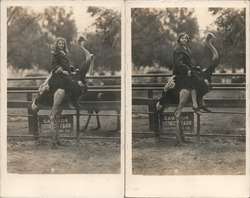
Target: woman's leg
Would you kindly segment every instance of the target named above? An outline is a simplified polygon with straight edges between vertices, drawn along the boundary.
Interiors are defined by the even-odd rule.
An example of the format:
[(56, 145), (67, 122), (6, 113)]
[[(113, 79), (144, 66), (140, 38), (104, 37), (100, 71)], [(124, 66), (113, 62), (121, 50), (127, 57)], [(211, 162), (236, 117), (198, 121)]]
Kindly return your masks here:
[(191, 89), (191, 96), (192, 100), (193, 108), (198, 108), (197, 100), (197, 96), (196, 91), (194, 88), (192, 91)]
[(180, 92), (180, 99), (178, 107), (179, 107), (183, 108), (187, 102), (190, 97), (191, 91), (186, 89), (182, 89)]
[(200, 98), (198, 95), (197, 100), (199, 108), (200, 109), (201, 109), (206, 112), (210, 113), (212, 111), (206, 107), (204, 100), (202, 96)]
[(196, 113), (200, 115), (201, 115), (201, 113), (197, 103), (197, 94), (195, 89), (193, 89), (192, 91), (191, 89), (191, 93), (192, 101), (193, 109), (195, 112)]
[(190, 91), (190, 90), (185, 89), (181, 89), (180, 93), (179, 94), (179, 103), (177, 108), (175, 112), (176, 119), (177, 118), (179, 118), (183, 108), (187, 102), (190, 97), (191, 92)]
[(197, 102), (199, 107), (204, 107), (205, 105), (205, 103), (203, 97), (198, 96), (197, 98)]
[(179, 97), (179, 104), (175, 112), (177, 128), (176, 133), (176, 143), (179, 144), (180, 144), (180, 137), (184, 143), (185, 139), (181, 126), (181, 113), (183, 108), (187, 102), (190, 97), (191, 91), (186, 89), (182, 89), (179, 94), (180, 94)]

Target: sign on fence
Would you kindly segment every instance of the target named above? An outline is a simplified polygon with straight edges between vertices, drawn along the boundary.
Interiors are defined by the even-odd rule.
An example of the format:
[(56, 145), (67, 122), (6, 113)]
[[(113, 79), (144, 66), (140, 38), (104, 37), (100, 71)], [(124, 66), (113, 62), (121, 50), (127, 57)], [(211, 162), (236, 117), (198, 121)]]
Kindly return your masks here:
[[(61, 115), (59, 121), (59, 132), (72, 132), (73, 130), (73, 115)], [(50, 120), (48, 116), (39, 116), (39, 128), (41, 133), (44, 133), (51, 132), (51, 127)]]
[[(168, 112), (170, 113), (162, 113), (161, 117), (160, 115), (160, 121), (161, 129), (164, 133), (165, 132), (175, 131), (177, 126), (176, 125), (176, 118), (174, 113), (172, 112)], [(182, 112), (181, 117), (181, 126), (183, 131), (193, 132), (194, 126), (194, 113), (190, 112)]]

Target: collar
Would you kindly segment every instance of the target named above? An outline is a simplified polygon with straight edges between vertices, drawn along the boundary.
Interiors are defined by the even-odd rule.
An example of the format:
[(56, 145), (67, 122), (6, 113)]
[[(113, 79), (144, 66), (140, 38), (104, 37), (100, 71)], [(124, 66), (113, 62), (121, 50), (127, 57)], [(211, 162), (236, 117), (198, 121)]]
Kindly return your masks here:
[(175, 47), (174, 51), (177, 53), (184, 53), (185, 54), (191, 59), (189, 52), (189, 49), (186, 45), (187, 50), (185, 50), (183, 46), (180, 44), (179, 44)]

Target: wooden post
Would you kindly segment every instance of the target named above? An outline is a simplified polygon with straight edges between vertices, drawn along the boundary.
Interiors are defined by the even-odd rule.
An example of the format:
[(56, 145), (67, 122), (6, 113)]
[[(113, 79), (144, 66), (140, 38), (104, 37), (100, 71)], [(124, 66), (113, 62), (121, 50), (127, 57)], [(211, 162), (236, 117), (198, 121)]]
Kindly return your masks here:
[[(150, 130), (154, 130), (154, 114), (150, 113), (149, 116), (149, 128)], [(154, 112), (154, 108), (152, 104), (149, 104), (148, 107), (148, 111), (150, 112)], [(148, 90), (148, 98), (153, 98), (153, 90)]]
[(200, 116), (201, 115), (197, 114), (197, 142), (200, 143)]
[(79, 106), (77, 106), (76, 111), (76, 135), (77, 141), (79, 141), (80, 129), (80, 111)]
[(33, 133), (36, 139), (39, 139), (39, 135), (38, 124), (38, 116), (37, 112), (33, 112), (33, 122), (34, 128), (33, 129), (34, 133)]
[[(154, 123), (153, 128), (154, 126), (155, 137), (158, 138), (160, 137), (160, 133), (159, 120), (159, 115), (157, 110), (155, 106), (154, 111)], [(162, 130), (162, 122), (161, 124), (161, 132)]]
[[(29, 129), (29, 133), (34, 135), (37, 139), (39, 137), (38, 126), (38, 117), (37, 112), (33, 112), (31, 108), (31, 107), (32, 106), (28, 107), (28, 112), (29, 118), (28, 116)], [(27, 101), (32, 101), (32, 93), (27, 93)], [(30, 115), (33, 115), (31, 118)]]

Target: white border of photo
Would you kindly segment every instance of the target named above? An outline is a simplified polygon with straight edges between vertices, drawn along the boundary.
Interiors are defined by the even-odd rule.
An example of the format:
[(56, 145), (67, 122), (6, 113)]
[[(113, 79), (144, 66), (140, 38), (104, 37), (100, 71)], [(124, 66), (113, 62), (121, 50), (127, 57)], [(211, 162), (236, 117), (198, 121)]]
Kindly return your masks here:
[[(124, 92), (122, 92), (121, 109), (121, 139), (120, 174), (59, 174), (55, 175), (37, 174), (11, 174), (7, 173), (7, 25), (6, 27), (7, 9), (8, 6), (38, 6), (65, 6), (100, 6), (109, 8), (116, 7), (120, 8), (121, 12), (121, 16), (123, 19), (125, 11), (123, 0), (117, 1), (61, 1), (57, 0), (51, 1), (34, 0), (26, 1), (15, 1), (3, 0), (1, 3), (1, 137), (1, 153), (0, 196), (3, 197), (96, 197), (123, 197), (124, 193), (124, 132), (125, 128), (124, 119), (124, 101), (125, 103)], [(124, 74), (124, 51), (125, 41), (122, 35), (121, 64), (121, 74), (122, 90), (124, 90), (124, 83), (125, 79)], [(125, 27), (125, 22), (121, 18), (122, 24), (121, 34), (124, 35)]]
[[(249, 100), (249, 86), (246, 86), (246, 96), (247, 100), (246, 107), (246, 131), (246, 175), (241, 175), (237, 176), (229, 175), (225, 176), (213, 175), (168, 176), (164, 175), (160, 176), (132, 175), (132, 144), (130, 143), (132, 136), (132, 118), (131, 105), (132, 95), (131, 86), (126, 86), (126, 92), (128, 97), (126, 98), (127, 116), (126, 123), (127, 127), (126, 130), (127, 132), (126, 141), (128, 145), (126, 156), (126, 197), (249, 197), (250, 193), (249, 172)], [(246, 54), (247, 59), (246, 61), (247, 85), (249, 85), (249, 1), (202, 1), (130, 1), (126, 2), (126, 14), (127, 18), (126, 29), (126, 53), (127, 67), (126, 76), (127, 82), (132, 82), (132, 59), (131, 52), (132, 54), (131, 45), (131, 8), (142, 8), (187, 7), (203, 8), (214, 7), (246, 7)]]

